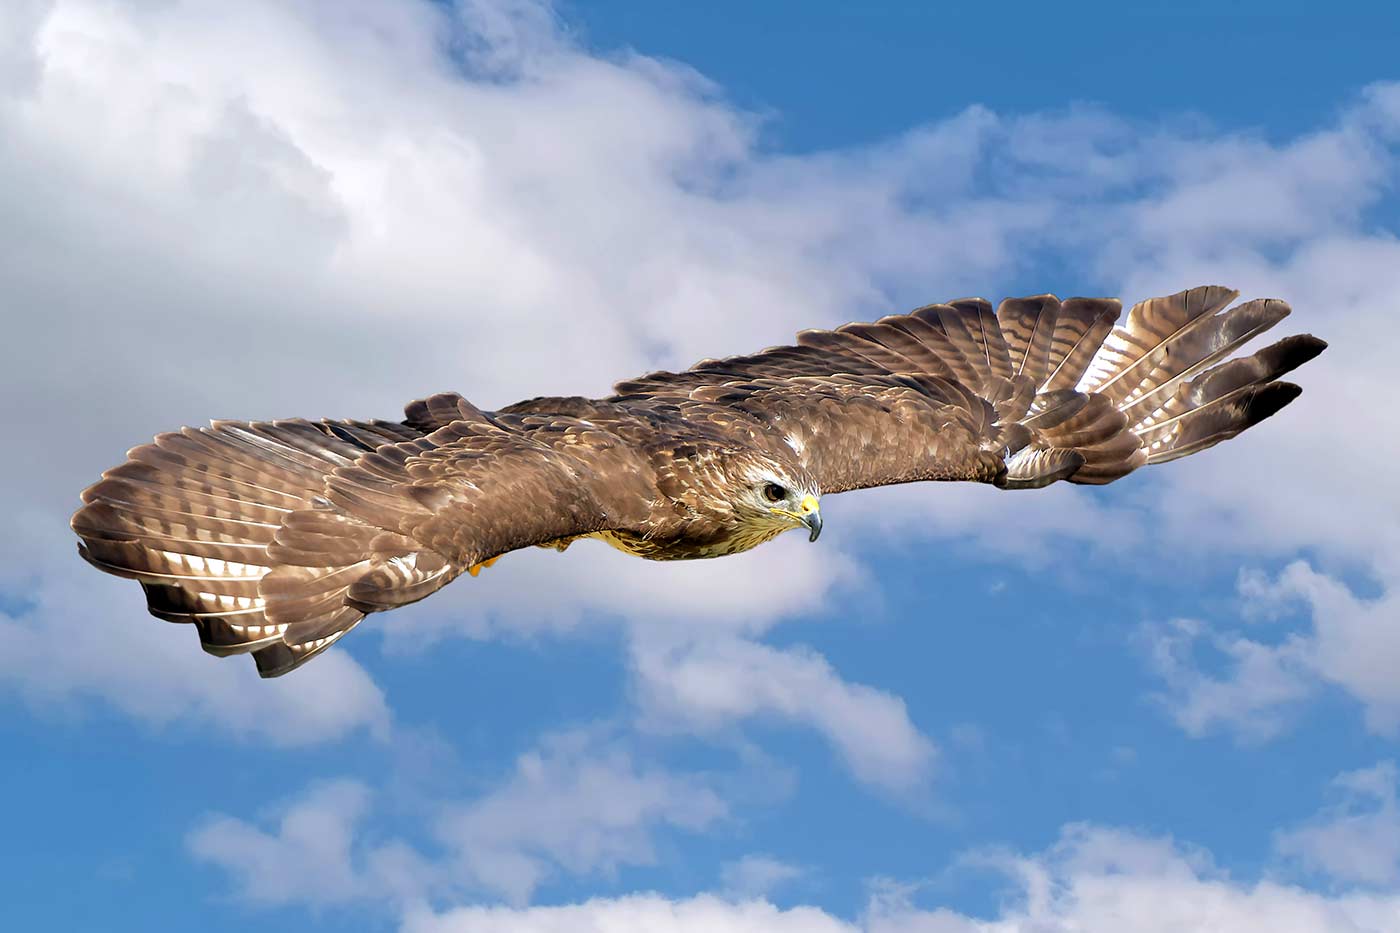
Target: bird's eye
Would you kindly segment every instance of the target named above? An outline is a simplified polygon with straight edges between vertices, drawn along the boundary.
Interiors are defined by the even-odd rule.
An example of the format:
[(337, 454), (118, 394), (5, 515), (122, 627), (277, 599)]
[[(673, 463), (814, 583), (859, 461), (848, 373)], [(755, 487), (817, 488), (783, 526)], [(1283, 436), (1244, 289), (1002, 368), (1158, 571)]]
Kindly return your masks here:
[(769, 482), (765, 484), (763, 488), (763, 494), (767, 500), (774, 503), (784, 501), (787, 497), (787, 490), (779, 484)]

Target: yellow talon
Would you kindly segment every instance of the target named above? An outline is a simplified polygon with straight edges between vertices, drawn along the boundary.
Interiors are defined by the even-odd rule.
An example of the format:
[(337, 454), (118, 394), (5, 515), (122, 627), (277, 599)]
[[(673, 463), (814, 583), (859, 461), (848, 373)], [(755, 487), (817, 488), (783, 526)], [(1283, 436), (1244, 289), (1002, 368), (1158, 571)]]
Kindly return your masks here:
[(500, 554), (489, 559), (472, 566), (468, 568), (468, 572), (472, 577), (476, 577), (482, 569), (491, 567), (500, 559)]

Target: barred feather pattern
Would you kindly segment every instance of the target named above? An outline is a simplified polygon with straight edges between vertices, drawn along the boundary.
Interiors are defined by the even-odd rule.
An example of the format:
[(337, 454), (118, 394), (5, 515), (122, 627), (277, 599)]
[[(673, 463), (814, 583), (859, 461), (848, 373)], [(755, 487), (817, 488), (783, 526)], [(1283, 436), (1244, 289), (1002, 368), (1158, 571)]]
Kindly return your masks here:
[[(263, 676), (283, 674), (327, 649), (363, 618), (364, 611), (344, 603), (344, 593), (387, 544), (376, 530), (337, 514), (335, 534), (318, 539), (315, 516), (325, 515), (323, 494), (326, 476), (378, 446), (419, 436), (419, 431), (391, 422), (225, 422), (163, 434), (128, 452), (128, 459), (83, 493), (84, 504), (70, 523), (81, 538), (80, 555), (99, 569), (141, 582), (152, 614), (171, 622), (192, 623), (206, 652), (221, 656), (251, 652)], [(293, 554), (298, 566), (276, 566)], [(400, 549), (408, 552), (415, 544), (401, 538)]]
[[(1050, 294), (1004, 300), (993, 314), (990, 303), (980, 298), (960, 299), (829, 331), (802, 331), (795, 347), (774, 347), (754, 355), (704, 361), (682, 373), (658, 372), (617, 385), (617, 398), (654, 397), (684, 398), (711, 385), (755, 388), (757, 379), (863, 380), (871, 397), (888, 392), (881, 380), (892, 376), (933, 377), (966, 386), (995, 408), (997, 423), (975, 441), (977, 451), (1000, 453), (1006, 468), (994, 481), (1008, 488), (1036, 488), (1061, 480), (1084, 484), (1106, 484), (1147, 464), (1165, 462), (1218, 444), (1275, 413), (1299, 394), (1297, 387), (1278, 378), (1321, 352), (1326, 343), (1308, 334), (1291, 337), (1242, 360), (1228, 360), (1234, 351), (1290, 314), (1288, 304), (1271, 298), (1228, 307), (1239, 294), (1222, 286), (1204, 286), (1134, 304), (1121, 325), (1122, 303), (1112, 298), (1059, 298)], [(904, 430), (886, 425), (885, 445), (904, 452), (903, 463), (881, 463), (869, 469), (869, 483), (845, 478), (871, 459), (871, 451), (846, 442), (848, 462), (836, 490), (924, 478), (930, 473), (918, 460), (932, 443), (926, 428), (911, 420)], [(827, 430), (819, 456), (827, 463), (839, 459), (840, 433)], [(785, 398), (781, 420), (785, 431), (802, 418)], [(846, 434), (855, 435), (869, 426), (854, 418)], [(930, 407), (945, 403), (938, 392), (927, 393)], [(973, 476), (977, 471), (951, 469), (944, 474)], [(745, 409), (763, 418), (757, 405)]]
[(981, 298), (960, 299), (865, 323), (799, 333), (794, 344), (620, 382), (608, 399), (536, 398), (487, 413), (453, 392), (409, 403), (403, 421), (223, 421), (159, 435), (85, 491), (72, 523), (83, 558), (103, 571), (139, 581), (152, 615), (193, 626), (205, 651), (217, 655), (251, 654), (262, 676), (284, 675), (324, 651), (370, 614), (415, 602), (512, 550), (533, 545), (562, 549), (580, 537), (598, 537), (631, 554), (661, 561), (720, 556), (758, 545), (790, 527), (791, 510), (743, 505), (756, 479), (808, 496), (914, 481), (962, 479), (1021, 490), (1063, 481), (1096, 485), (1215, 446), (1276, 413), (1300, 393), (1280, 378), (1327, 346), (1312, 335), (1291, 336), (1242, 358), (1232, 354), (1291, 313), (1285, 302), (1269, 299), (1238, 303), (1232, 289), (1208, 285), (1135, 304), (1125, 316), (1116, 298), (1008, 298), (995, 308)]
[(1146, 464), (1166, 462), (1214, 446), (1272, 415), (1298, 395), (1299, 388), (1276, 379), (1319, 353), (1327, 344), (1309, 335), (1293, 336), (1246, 359), (1222, 362), (1235, 350), (1291, 313), (1288, 304), (1272, 299), (1251, 301), (1226, 309), (1239, 293), (1221, 286), (1205, 286), (1138, 303), (1118, 327), (1121, 306), (1116, 300), (1075, 298), (1062, 302), (1052, 295), (1005, 300), (996, 313), (1014, 375), (1034, 381), (1036, 394), (1020, 421), (1034, 431), (1030, 444), (1009, 453), (1007, 486), (1031, 488), (1059, 479), (1086, 484), (1108, 483)]

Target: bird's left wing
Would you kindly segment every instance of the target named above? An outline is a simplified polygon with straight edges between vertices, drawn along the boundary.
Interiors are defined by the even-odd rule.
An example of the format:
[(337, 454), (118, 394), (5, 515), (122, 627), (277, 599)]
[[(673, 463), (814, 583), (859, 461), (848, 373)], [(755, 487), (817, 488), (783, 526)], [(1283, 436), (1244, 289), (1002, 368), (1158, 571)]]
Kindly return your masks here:
[(968, 479), (1027, 489), (1063, 479), (1080, 483), (1107, 483), (1141, 466), (1194, 453), (1237, 434), (1285, 406), (1300, 390), (1277, 377), (1321, 352), (1326, 344), (1306, 334), (1287, 338), (1248, 357), (1226, 360), (1235, 349), (1289, 314), (1282, 301), (1259, 299), (1228, 308), (1239, 293), (1217, 286), (1206, 286), (1138, 303), (1119, 326), (1121, 303), (1115, 299), (1035, 297), (1004, 300), (996, 310), (983, 299), (964, 299), (827, 331), (803, 331), (794, 346), (775, 347), (749, 356), (704, 361), (682, 373), (660, 372), (618, 384), (616, 398), (694, 399), (727, 404), (765, 423), (789, 444), (827, 492), (928, 479)]
[(920, 373), (801, 376), (734, 381), (689, 389), (689, 399), (740, 410), (777, 432), (819, 484), (822, 491), (829, 493), (874, 486), (926, 480), (960, 480), (996, 482), (1005, 474), (1004, 455), (1021, 440), (1025, 429), (998, 424), (995, 407), (958, 382)]

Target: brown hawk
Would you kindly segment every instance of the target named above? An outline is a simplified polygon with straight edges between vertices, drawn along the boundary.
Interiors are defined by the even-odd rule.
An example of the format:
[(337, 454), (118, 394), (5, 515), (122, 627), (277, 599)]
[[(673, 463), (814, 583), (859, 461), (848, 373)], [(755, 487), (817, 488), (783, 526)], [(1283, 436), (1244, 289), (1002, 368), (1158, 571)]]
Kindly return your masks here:
[(967, 480), (1024, 490), (1059, 481), (1096, 485), (1213, 446), (1275, 413), (1301, 392), (1278, 377), (1318, 354), (1327, 344), (1309, 335), (1291, 336), (1248, 357), (1221, 360), (1290, 313), (1281, 300), (1255, 300), (1227, 309), (1238, 292), (1212, 285), (1138, 303), (1119, 326), (1119, 300), (1041, 296), (1005, 300), (995, 311), (983, 299), (964, 299), (828, 331), (802, 331), (795, 344), (625, 381), (608, 398), (537, 398), (486, 413), (454, 393), (408, 404), (405, 420), (222, 422), (160, 435), (87, 489), (72, 522), (82, 556), (99, 569), (140, 581), (154, 616), (195, 625), (205, 651), (218, 655), (251, 652), (262, 676), (278, 676), (306, 662), (352, 629), (367, 614), (415, 602), (510, 551), (534, 545), (560, 548), (581, 537), (600, 538), (628, 553), (654, 560), (708, 558), (744, 551), (793, 528), (821, 532), (820, 495), (920, 480)]

